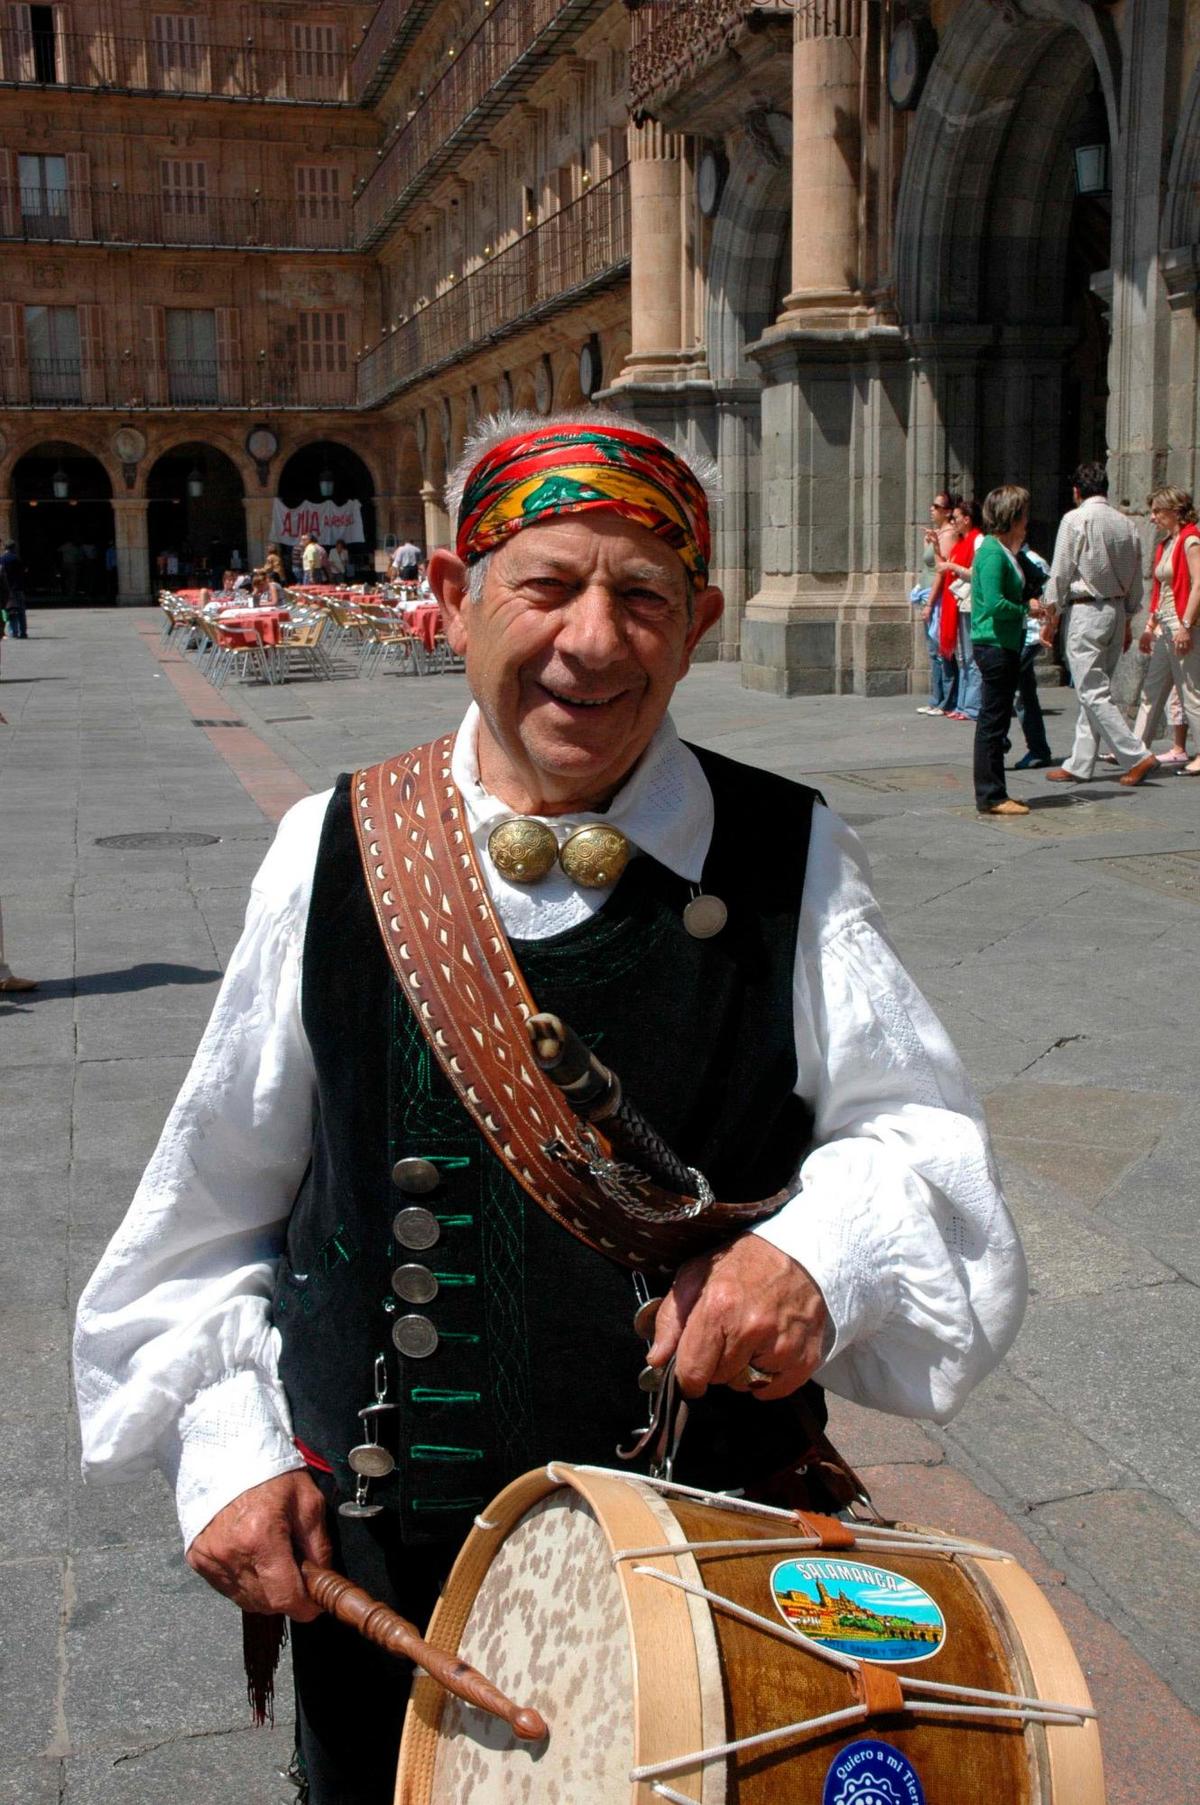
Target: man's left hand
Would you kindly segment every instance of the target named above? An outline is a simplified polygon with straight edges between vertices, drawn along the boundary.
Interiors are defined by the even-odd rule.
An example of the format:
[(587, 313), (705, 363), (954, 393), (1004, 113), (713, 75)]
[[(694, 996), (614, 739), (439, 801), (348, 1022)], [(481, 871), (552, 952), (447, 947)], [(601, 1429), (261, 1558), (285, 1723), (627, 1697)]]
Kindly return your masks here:
[(1123, 642), (1123, 651), (1128, 652), (1132, 644), (1133, 634), (1131, 621), (1127, 618), (1124, 631)]
[[(711, 1383), (747, 1390), (766, 1402), (795, 1392), (821, 1364), (828, 1317), (823, 1295), (805, 1268), (756, 1234), (748, 1233), (717, 1251), (686, 1262), (657, 1313), (655, 1340), (648, 1356), (651, 1365), (662, 1366), (675, 1353), (678, 1383), (687, 1397), (701, 1396)], [(773, 1376), (769, 1384), (749, 1384), (746, 1370), (750, 1366)]]

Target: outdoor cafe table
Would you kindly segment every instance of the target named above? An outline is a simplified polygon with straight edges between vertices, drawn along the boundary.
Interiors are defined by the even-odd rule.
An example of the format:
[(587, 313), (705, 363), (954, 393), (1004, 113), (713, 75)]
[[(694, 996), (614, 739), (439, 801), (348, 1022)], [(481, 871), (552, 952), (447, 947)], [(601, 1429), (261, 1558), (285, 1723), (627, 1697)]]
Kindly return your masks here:
[(441, 626), (441, 611), (437, 603), (420, 606), (404, 613), (404, 624), (411, 633), (421, 641), (427, 651), (434, 652), (437, 635)]
[(282, 624), (290, 619), (290, 611), (285, 609), (264, 608), (229, 610), (218, 614), (215, 624), (223, 632), (230, 632), (238, 636), (244, 644), (253, 645), (256, 641), (266, 647), (274, 647), (282, 644)]

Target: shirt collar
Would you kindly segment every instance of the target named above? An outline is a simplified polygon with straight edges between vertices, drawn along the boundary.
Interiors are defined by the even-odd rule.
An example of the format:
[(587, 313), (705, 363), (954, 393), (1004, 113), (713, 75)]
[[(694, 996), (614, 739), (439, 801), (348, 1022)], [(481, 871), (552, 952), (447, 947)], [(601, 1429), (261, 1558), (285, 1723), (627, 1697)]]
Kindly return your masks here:
[[(714, 814), (713, 796), (696, 756), (681, 740), (668, 713), (633, 772), (604, 812), (586, 811), (544, 818), (561, 839), (576, 827), (599, 820), (620, 829), (637, 848), (689, 883), (699, 883), (713, 834)], [(480, 710), (473, 701), (456, 735), (450, 774), (464, 799), (473, 837), (515, 813), (512, 809), (485, 790), (478, 775), (477, 740)]]

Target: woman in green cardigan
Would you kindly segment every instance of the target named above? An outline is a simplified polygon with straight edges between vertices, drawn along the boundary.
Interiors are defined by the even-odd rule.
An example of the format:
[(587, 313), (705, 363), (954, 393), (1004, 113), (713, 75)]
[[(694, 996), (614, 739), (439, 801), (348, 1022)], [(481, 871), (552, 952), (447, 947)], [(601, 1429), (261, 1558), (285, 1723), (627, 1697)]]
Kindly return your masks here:
[(1030, 504), (1029, 490), (1008, 484), (990, 491), (983, 506), (984, 538), (977, 549), (971, 572), (972, 595), (971, 632), (975, 657), (983, 684), (974, 744), (974, 782), (977, 808), (982, 815), (1019, 816), (1030, 812), (1025, 804), (1008, 797), (1005, 783), (1004, 748), (1018, 683), (1027, 616), (1024, 575), (1016, 556), (1026, 535)]

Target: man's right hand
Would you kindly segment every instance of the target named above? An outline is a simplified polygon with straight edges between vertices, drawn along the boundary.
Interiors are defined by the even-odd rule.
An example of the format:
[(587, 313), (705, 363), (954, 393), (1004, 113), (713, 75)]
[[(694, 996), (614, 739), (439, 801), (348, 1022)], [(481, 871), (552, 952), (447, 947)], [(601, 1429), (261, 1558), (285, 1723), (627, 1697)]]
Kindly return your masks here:
[(321, 1614), (307, 1594), (298, 1564), (303, 1557), (327, 1566), (333, 1553), (325, 1525), (325, 1500), (306, 1471), (295, 1469), (241, 1493), (213, 1517), (187, 1549), (187, 1562), (213, 1587), (248, 1612), (284, 1614), (298, 1621), (310, 1621)]

